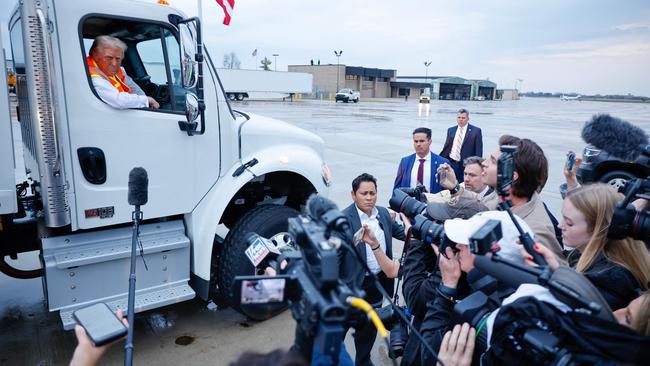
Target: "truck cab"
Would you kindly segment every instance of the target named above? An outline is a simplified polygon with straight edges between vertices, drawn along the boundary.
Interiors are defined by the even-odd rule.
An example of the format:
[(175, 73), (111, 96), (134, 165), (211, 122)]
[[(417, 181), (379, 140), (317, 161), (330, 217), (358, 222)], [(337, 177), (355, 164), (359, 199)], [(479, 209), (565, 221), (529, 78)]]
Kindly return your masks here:
[[(16, 277), (43, 276), (44, 292), (50, 311), (59, 310), (66, 330), (75, 325), (70, 314), (76, 309), (102, 300), (114, 308), (125, 308), (128, 279), (129, 228), (133, 211), (127, 201), (128, 175), (133, 167), (145, 167), (149, 178), (148, 203), (142, 207), (145, 222), (141, 227), (142, 257), (137, 266), (136, 311), (142, 311), (193, 298), (196, 294), (206, 300), (217, 295), (231, 301), (234, 276), (257, 273), (242, 253), (246, 248), (245, 234), (253, 230), (264, 236), (284, 237), (287, 217), (295, 216), (311, 193), (326, 193), (331, 179), (323, 158), (323, 139), (284, 122), (231, 109), (208, 50), (202, 46), (200, 19), (189, 18), (171, 6), (124, 0), (79, 3), (61, 0), (24, 0), (15, 9), (9, 23), (12, 56), (16, 70), (19, 124), (23, 147), (24, 167), (16, 167), (27, 178), (22, 181), (9, 162), (1, 164), (1, 175), (15, 177), (15, 182), (2, 181), (0, 192), (14, 191), (6, 204), (1, 205), (0, 248), (3, 257), (34, 250), (41, 252), (42, 268), (27, 272), (14, 269), (7, 262), (0, 263), (0, 270)], [(87, 60), (92, 42), (99, 35), (115, 36), (128, 46), (121, 66), (148, 96), (158, 101), (160, 108), (116, 109), (104, 102), (93, 85)], [(12, 146), (11, 129), (7, 103), (2, 112), (2, 146)], [(273, 312), (263, 311), (247, 315), (260, 319)]]

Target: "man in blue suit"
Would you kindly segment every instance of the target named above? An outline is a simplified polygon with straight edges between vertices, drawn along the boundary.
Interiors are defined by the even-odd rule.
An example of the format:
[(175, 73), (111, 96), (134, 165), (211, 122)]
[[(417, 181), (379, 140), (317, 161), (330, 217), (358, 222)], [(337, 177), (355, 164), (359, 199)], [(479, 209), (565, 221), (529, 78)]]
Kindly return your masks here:
[(423, 127), (413, 130), (413, 140), (415, 153), (401, 159), (398, 169), (393, 189), (404, 187), (415, 187), (421, 184), (425, 185), (429, 193), (436, 193), (442, 190), (436, 180), (436, 172), (439, 166), (444, 163), (449, 163), (448, 160), (430, 151), (431, 141), (431, 129)]
[(459, 182), (463, 182), (464, 169), (463, 160), (468, 157), (473, 156), (482, 157), (483, 150), (482, 135), (481, 129), (473, 125), (469, 124), (469, 112), (465, 109), (460, 109), (457, 114), (457, 125), (448, 129), (447, 134), (446, 141), (440, 155), (450, 161), (450, 165), (453, 169)]

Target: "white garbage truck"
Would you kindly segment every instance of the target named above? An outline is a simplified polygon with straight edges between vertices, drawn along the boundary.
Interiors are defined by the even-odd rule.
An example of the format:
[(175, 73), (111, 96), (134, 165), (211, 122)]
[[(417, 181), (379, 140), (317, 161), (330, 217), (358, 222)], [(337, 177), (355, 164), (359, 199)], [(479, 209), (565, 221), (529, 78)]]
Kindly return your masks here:
[[(49, 311), (59, 311), (65, 329), (73, 327), (72, 311), (102, 300), (113, 308), (126, 308), (131, 241), (132, 208), (127, 201), (129, 171), (142, 166), (148, 173), (148, 203), (142, 207), (144, 218), (140, 228), (141, 249), (137, 262), (136, 313), (198, 297), (206, 300), (217, 297), (232, 300), (232, 284), (236, 275), (254, 275), (257, 271), (245, 256), (247, 232), (255, 231), (281, 245), (292, 245), (286, 232), (288, 218), (296, 215), (312, 192), (326, 193), (331, 179), (323, 158), (324, 142), (318, 136), (281, 121), (231, 110), (209, 52), (202, 46), (200, 21), (166, 5), (129, 0), (79, 1), (61, 0), (20, 0), (8, 23), (12, 55), (17, 75), (17, 105), (10, 103), (6, 86), (0, 89), (0, 271), (16, 278), (42, 277), (44, 294)], [(122, 64), (127, 73), (161, 108), (115, 109), (101, 100), (89, 76), (87, 57), (90, 46), (98, 35), (112, 35), (128, 45)], [(13, 261), (20, 253), (38, 251), (42, 268), (18, 269)], [(21, 130), (23, 159), (15, 159), (12, 128)], [(282, 309), (261, 307), (245, 314), (257, 320), (267, 317)], [(4, 73), (0, 84), (7, 85)], [(14, 111), (18, 122), (10, 120)]]

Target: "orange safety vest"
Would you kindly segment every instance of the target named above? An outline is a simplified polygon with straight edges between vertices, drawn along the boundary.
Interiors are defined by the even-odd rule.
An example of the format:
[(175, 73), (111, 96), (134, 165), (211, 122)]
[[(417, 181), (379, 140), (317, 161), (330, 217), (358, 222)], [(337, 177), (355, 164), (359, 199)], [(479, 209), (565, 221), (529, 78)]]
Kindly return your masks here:
[(104, 79), (108, 81), (120, 92), (124, 92), (131, 93), (131, 88), (126, 85), (125, 80), (126, 76), (120, 67), (119, 73), (113, 76), (106, 76), (100, 69), (94, 60), (89, 55), (87, 58), (87, 63), (89, 68), (90, 76), (93, 77), (99, 77)]

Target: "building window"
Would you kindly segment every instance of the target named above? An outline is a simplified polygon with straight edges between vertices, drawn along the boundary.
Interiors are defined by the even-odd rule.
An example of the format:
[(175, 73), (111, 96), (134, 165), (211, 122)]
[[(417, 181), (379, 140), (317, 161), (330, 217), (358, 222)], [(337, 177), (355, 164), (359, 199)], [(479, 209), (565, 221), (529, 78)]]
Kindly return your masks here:
[(357, 80), (359, 79), (358, 75), (346, 75), (346, 80)]
[(374, 81), (375, 79), (375, 77), (368, 76), (364, 76), (363, 79), (365, 81)]

